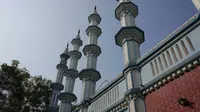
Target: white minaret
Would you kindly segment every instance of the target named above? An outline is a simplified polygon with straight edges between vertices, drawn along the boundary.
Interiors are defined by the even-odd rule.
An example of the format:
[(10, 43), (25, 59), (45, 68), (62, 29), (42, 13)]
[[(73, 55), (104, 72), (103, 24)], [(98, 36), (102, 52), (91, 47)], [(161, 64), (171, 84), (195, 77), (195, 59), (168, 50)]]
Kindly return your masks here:
[(100, 72), (96, 70), (97, 58), (101, 53), (101, 49), (98, 45), (98, 38), (101, 34), (102, 33), (100, 28), (97, 26), (99, 25), (101, 21), (101, 17), (99, 15), (96, 10), (96, 5), (94, 11), (88, 18), (88, 22), (89, 20), (90, 25), (86, 30), (86, 32), (88, 36), (88, 45), (87, 45), (83, 48), (83, 52), (86, 57), (87, 62), (86, 65), (86, 69), (84, 69), (79, 73), (79, 77), (81, 81), (82, 79), (82, 97), (81, 108), (81, 112), (87, 112), (89, 104), (88, 102), (91, 96), (93, 96), (95, 92), (95, 89), (96, 83), (101, 77)]
[(57, 77), (55, 83), (54, 82), (51, 86), (52, 90), (53, 90), (52, 95), (50, 102), (50, 104), (48, 108), (44, 109), (45, 112), (57, 112), (58, 110), (58, 100), (57, 96), (61, 93), (59, 92), (62, 91), (64, 87), (62, 84), (63, 80), (63, 71), (64, 71), (69, 68), (67, 67), (66, 63), (67, 65), (67, 61), (69, 58), (68, 51), (69, 53), (68, 45), (67, 43), (67, 47), (64, 52), (64, 54), (63, 52), (60, 56), (61, 60), (59, 64), (55, 67), (58, 69)]
[(74, 86), (76, 78), (78, 78), (78, 74), (77, 67), (78, 61), (81, 57), (82, 55), (79, 51), (79, 49), (82, 45), (82, 40), (80, 38), (80, 31), (79, 29), (77, 37), (72, 40), (71, 42), (72, 46), (73, 46), (72, 51), (69, 52), (70, 60), (70, 64), (69, 69), (65, 70), (64, 73), (64, 74), (66, 78), (66, 82), (64, 92), (60, 93), (58, 97), (61, 102), (59, 110), (59, 112), (71, 112), (72, 103), (71, 105), (71, 103), (77, 100), (77, 98), (75, 94), (73, 94)]
[(123, 51), (124, 61), (125, 68), (123, 72), (123, 73), (126, 78), (127, 82), (128, 90), (125, 94), (126, 98), (129, 99), (129, 112), (145, 112), (145, 105), (144, 101), (142, 97), (137, 97), (139, 96), (141, 91), (140, 92), (141, 79), (140, 70), (138, 66), (136, 64), (137, 61), (140, 57), (140, 44), (144, 42), (144, 32), (135, 25), (135, 19), (138, 14), (138, 7), (129, 0), (116, 0), (119, 2), (119, 6), (116, 8), (115, 13), (115, 17), (121, 22), (121, 26), (122, 26), (119, 32), (116, 34), (115, 39), (117, 45), (121, 47), (122, 47)]
[(199, 12), (200, 8), (200, 0), (192, 0), (192, 1)]

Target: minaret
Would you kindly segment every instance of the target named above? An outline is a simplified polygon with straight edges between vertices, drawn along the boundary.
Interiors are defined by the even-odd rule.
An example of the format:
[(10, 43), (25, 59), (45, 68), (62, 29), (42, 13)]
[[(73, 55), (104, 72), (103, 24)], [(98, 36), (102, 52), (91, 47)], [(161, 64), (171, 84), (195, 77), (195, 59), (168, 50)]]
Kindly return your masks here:
[(125, 94), (125, 95), (129, 101), (129, 112), (145, 112), (145, 106), (144, 101), (141, 97), (137, 97), (135, 96), (139, 96), (140, 92), (141, 79), (140, 70), (138, 66), (136, 64), (137, 61), (140, 57), (140, 44), (144, 42), (144, 32), (135, 25), (135, 19), (138, 14), (138, 8), (135, 4), (130, 1), (132, 0), (116, 0), (119, 2), (119, 6), (116, 8), (115, 13), (115, 17), (121, 22), (121, 26), (122, 26), (119, 32), (116, 34), (115, 39), (117, 45), (121, 47), (122, 47), (123, 51), (124, 61), (125, 68), (123, 72), (125, 77), (126, 77), (127, 82), (128, 90)]
[(194, 4), (198, 11), (200, 11), (200, 0), (192, 0), (193, 4)]
[(60, 93), (58, 97), (61, 102), (59, 110), (59, 112), (71, 112), (71, 105), (72, 107), (71, 103), (77, 100), (77, 98), (75, 94), (73, 94), (74, 86), (76, 78), (78, 78), (78, 74), (77, 67), (78, 61), (81, 57), (82, 55), (79, 51), (79, 49), (82, 45), (82, 40), (80, 38), (80, 31), (79, 29), (77, 37), (72, 40), (71, 42), (72, 46), (73, 46), (72, 51), (69, 52), (70, 60), (70, 65), (68, 70), (67, 68), (64, 72), (64, 74), (66, 78), (66, 82), (64, 92)]
[(86, 32), (88, 36), (88, 45), (87, 45), (83, 48), (83, 52), (86, 57), (86, 61), (87, 61), (86, 65), (86, 69), (84, 69), (79, 73), (79, 77), (83, 84), (82, 85), (82, 99), (81, 108), (81, 112), (87, 112), (88, 107), (88, 103), (90, 96), (93, 96), (95, 92), (95, 89), (96, 83), (101, 77), (100, 72), (96, 70), (97, 58), (101, 53), (101, 49), (98, 45), (98, 38), (101, 34), (102, 33), (100, 28), (97, 26), (99, 25), (101, 21), (101, 17), (99, 15), (96, 10), (96, 6), (95, 5), (94, 11), (88, 18), (90, 25), (86, 30)]
[(69, 53), (68, 55), (69, 49), (68, 50), (68, 45), (67, 43), (67, 47), (64, 52), (64, 54), (63, 52), (60, 56), (61, 60), (59, 64), (55, 67), (58, 69), (57, 77), (55, 83), (54, 82), (51, 86), (52, 90), (53, 90), (52, 95), (50, 102), (49, 108), (48, 108), (43, 111), (48, 112), (57, 112), (58, 110), (58, 100), (57, 96), (61, 93), (59, 92), (62, 91), (64, 87), (62, 84), (63, 80), (63, 71), (69, 68), (67, 67), (66, 63), (67, 65), (67, 61), (69, 58)]

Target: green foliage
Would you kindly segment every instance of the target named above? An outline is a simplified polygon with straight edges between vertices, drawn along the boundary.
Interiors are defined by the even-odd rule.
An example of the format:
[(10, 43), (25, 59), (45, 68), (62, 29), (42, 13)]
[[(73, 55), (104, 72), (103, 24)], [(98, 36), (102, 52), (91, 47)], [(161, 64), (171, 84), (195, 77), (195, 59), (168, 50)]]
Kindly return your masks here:
[(0, 71), (0, 112), (41, 112), (42, 108), (46, 107), (49, 103), (51, 93), (51, 89), (50, 87), (51, 81), (46, 79), (41, 76), (31, 76), (28, 71), (24, 68), (19, 68), (19, 61), (13, 60), (11, 65), (9, 65), (5, 63), (0, 66), (1, 70)]

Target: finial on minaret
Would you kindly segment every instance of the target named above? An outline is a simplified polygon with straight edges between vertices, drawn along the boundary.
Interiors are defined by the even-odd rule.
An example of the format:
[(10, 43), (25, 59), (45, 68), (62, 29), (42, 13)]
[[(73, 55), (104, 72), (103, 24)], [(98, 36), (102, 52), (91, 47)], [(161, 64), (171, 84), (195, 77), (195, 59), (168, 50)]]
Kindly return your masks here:
[(77, 34), (76, 38), (80, 38), (80, 28), (78, 31), (78, 34)]
[(80, 35), (80, 28), (78, 31), (78, 35)]
[(97, 7), (95, 5), (94, 9), (94, 13), (97, 14)]
[(69, 52), (69, 43), (67, 43), (67, 46), (64, 52), (64, 54), (68, 54)]
[(95, 6), (94, 10), (96, 11), (97, 7)]

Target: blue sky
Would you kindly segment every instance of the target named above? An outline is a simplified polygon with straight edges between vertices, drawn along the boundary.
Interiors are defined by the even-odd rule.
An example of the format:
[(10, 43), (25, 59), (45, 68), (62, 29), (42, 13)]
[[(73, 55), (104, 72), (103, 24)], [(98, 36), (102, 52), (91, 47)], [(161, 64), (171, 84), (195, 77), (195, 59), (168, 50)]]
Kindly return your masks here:
[[(97, 9), (102, 18), (101, 26), (103, 34), (99, 38), (99, 45), (102, 50), (102, 54), (98, 57), (97, 68), (101, 73), (102, 79), (98, 82), (97, 87), (105, 80), (111, 80), (123, 71), (123, 62), (122, 49), (115, 45), (114, 35), (120, 30), (120, 22), (114, 18), (114, 11), (118, 4), (115, 0), (0, 0), (0, 63), (10, 63), (13, 58), (20, 61), (22, 67), (26, 67), (32, 75), (41, 75), (54, 81), (57, 73), (56, 66), (59, 61), (59, 56), (65, 49), (67, 42), (71, 42), (71, 39), (76, 36), (78, 29), (81, 29), (81, 37), (85, 45), (88, 39), (85, 30), (88, 25), (87, 19), (93, 10), (94, 6), (97, 5)], [(181, 25), (197, 12), (191, 0), (132, 0), (139, 8), (139, 14), (136, 20), (136, 25), (145, 31), (145, 41), (141, 46), (141, 54), (145, 53), (169, 34)], [(80, 100), (81, 93), (81, 82), (78, 78), (75, 85), (75, 93)], [(80, 61), (78, 69), (80, 70), (86, 66), (84, 55)], [(81, 49), (82, 52), (83, 45)]]

